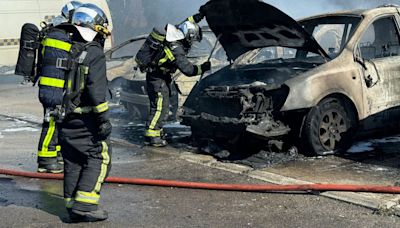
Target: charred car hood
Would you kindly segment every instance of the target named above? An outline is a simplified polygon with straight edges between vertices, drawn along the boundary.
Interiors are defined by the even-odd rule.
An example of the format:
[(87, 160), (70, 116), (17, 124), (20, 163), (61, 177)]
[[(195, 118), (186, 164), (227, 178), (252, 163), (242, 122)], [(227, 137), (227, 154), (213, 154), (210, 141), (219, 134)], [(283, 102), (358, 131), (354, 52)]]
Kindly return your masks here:
[(230, 66), (225, 67), (217, 72), (206, 77), (197, 84), (192, 90), (184, 105), (186, 107), (195, 110), (199, 109), (199, 98), (203, 97), (205, 93), (210, 90), (237, 90), (254, 87), (262, 87), (268, 90), (274, 90), (280, 88), (286, 81), (312, 69), (321, 64), (302, 62), (297, 62), (283, 61), (283, 62), (267, 64), (260, 64), (244, 66), (233, 68)]
[(243, 54), (251, 50), (258, 48), (272, 46), (278, 46), (301, 49), (303, 50), (321, 54), (327, 56), (324, 51), (311, 35), (306, 32), (299, 23), (281, 11), (274, 7), (258, 0), (211, 0), (201, 8), (206, 17), (208, 24), (219, 40), (226, 52), (229, 60), (234, 60)]

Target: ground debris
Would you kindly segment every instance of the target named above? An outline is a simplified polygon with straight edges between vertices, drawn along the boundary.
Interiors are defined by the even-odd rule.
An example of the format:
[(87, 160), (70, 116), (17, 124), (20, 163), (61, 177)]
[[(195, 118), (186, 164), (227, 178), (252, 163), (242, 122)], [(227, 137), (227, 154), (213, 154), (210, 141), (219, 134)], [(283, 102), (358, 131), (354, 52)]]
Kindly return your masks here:
[(239, 160), (233, 161), (234, 163), (247, 165), (253, 168), (258, 169), (270, 167), (287, 163), (292, 161), (296, 161), (307, 158), (305, 156), (297, 154), (292, 154), (284, 152), (283, 152), (261, 151), (260, 152), (242, 160)]
[(387, 216), (399, 216), (400, 218), (400, 200), (397, 202), (395, 202), (391, 201), (380, 206), (376, 212), (377, 214)]
[(198, 153), (203, 153), (211, 155), (218, 159), (219, 161), (227, 163), (232, 163), (245, 165), (255, 169), (260, 169), (274, 166), (287, 163), (293, 161), (297, 161), (307, 158), (303, 155), (289, 151), (287, 152), (278, 152), (263, 150), (253, 154), (248, 154), (244, 155), (243, 153), (240, 154), (233, 152), (220, 148), (216, 143), (210, 143), (206, 145), (198, 148)]

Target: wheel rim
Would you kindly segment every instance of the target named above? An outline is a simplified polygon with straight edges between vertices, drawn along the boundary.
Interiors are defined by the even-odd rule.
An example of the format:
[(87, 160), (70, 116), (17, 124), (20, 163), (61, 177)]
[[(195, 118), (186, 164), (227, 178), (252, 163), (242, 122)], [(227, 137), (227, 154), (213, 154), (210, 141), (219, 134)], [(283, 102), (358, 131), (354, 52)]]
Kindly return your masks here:
[(324, 114), (322, 119), (320, 123), (319, 132), (319, 137), (321, 144), (326, 150), (333, 150), (337, 148), (339, 143), (340, 142), (342, 138), (342, 134), (346, 132), (348, 130), (346, 122), (342, 114), (341, 114), (335, 110), (330, 110)]

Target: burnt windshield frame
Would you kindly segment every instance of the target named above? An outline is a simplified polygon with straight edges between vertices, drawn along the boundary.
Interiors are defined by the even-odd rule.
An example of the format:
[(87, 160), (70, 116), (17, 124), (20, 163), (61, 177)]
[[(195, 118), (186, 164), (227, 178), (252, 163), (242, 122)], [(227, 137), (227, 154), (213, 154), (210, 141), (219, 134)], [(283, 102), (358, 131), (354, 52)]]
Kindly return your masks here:
[[(352, 37), (360, 24), (363, 18), (362, 16), (358, 15), (330, 15), (309, 19), (299, 21), (299, 24), (303, 26), (307, 33), (313, 34), (316, 27), (320, 25), (329, 24), (341, 24), (345, 25), (345, 29), (342, 39), (347, 38), (341, 45), (340, 50), (335, 57), (341, 54), (344, 49), (349, 41)], [(308, 52), (304, 50), (298, 49), (296, 56), (296, 58), (307, 58)], [(351, 27), (349, 32), (348, 30), (349, 24)]]

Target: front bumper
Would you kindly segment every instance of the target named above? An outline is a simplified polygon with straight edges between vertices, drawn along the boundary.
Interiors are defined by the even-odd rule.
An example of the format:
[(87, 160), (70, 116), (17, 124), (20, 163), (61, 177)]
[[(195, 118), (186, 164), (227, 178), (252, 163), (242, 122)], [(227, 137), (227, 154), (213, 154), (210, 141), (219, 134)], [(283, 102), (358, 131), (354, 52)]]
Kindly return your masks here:
[[(197, 100), (194, 110), (189, 107), (184, 107), (184, 114), (181, 116), (182, 120), (182, 124), (191, 126), (193, 131), (200, 131), (209, 138), (220, 138), (224, 137), (229, 138), (247, 132), (262, 138), (274, 138), (286, 135), (290, 132), (290, 128), (281, 121), (279, 117), (282, 113), (273, 111), (278, 110), (286, 98), (288, 93), (288, 88), (284, 87), (260, 86), (240, 86), (236, 87), (221, 86), (217, 87), (210, 87), (204, 90), (201, 96)], [(199, 130), (203, 128), (207, 129), (207, 131)]]

